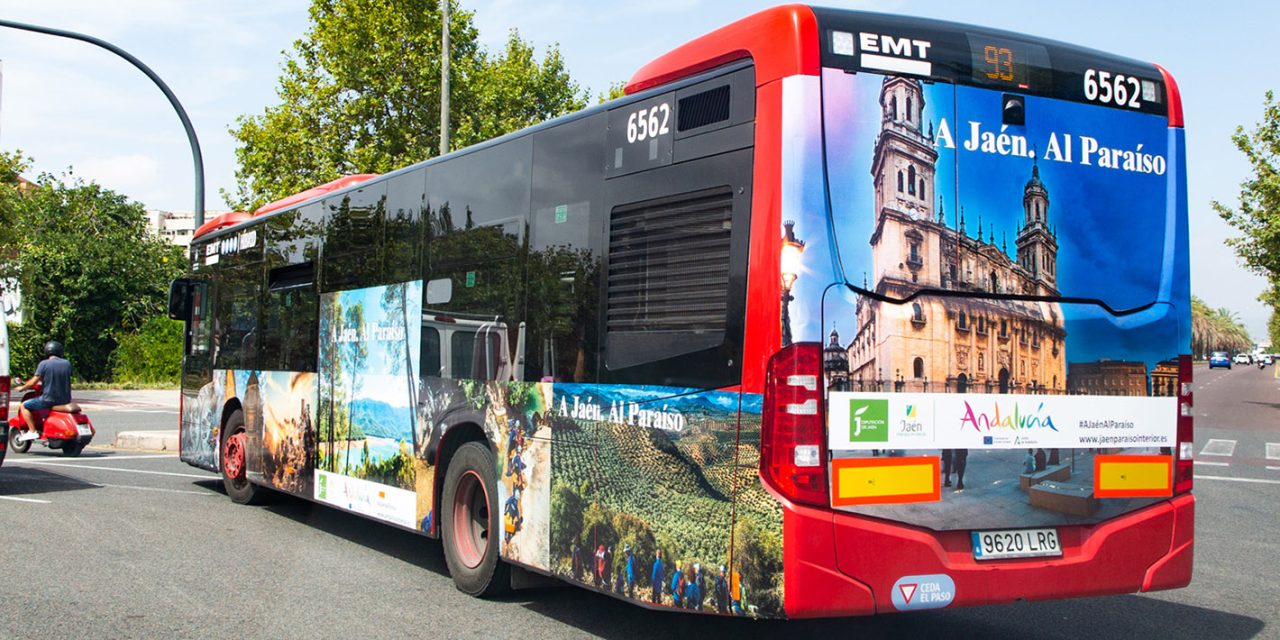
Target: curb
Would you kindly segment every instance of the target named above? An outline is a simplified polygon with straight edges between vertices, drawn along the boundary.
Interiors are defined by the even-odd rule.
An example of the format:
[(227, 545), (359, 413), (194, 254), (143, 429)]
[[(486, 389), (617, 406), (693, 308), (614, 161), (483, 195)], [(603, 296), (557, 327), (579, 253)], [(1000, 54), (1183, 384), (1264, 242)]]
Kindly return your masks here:
[(117, 433), (113, 445), (117, 449), (123, 449), (179, 452), (179, 432), (175, 430), (157, 430), (155, 431), (125, 431)]

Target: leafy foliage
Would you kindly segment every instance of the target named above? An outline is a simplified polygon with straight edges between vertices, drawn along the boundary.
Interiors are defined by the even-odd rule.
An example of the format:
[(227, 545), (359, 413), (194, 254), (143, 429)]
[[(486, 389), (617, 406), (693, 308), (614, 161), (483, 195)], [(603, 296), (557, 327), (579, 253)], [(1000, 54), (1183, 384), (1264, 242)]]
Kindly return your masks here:
[[(143, 207), (114, 192), (70, 174), (39, 176), (38, 185), (20, 185), (17, 177), (28, 165), (20, 153), (0, 154), (0, 240), (0, 254), (4, 274), (17, 278), (23, 294), (24, 324), (12, 351), (14, 371), (28, 375), (41, 355), (37, 346), (52, 338), (63, 342), (80, 380), (107, 380), (113, 367), (110, 357), (121, 336), (138, 332), (149, 319), (163, 315), (169, 282), (183, 271), (186, 263), (182, 251), (147, 233)], [(163, 331), (153, 326), (146, 340), (159, 339)]]
[(1195, 356), (1206, 357), (1211, 351), (1222, 350), (1234, 353), (1248, 350), (1252, 345), (1252, 341), (1247, 331), (1234, 312), (1226, 308), (1212, 309), (1198, 297), (1192, 296), (1192, 349)]
[(181, 373), (184, 332), (185, 323), (157, 315), (146, 319), (136, 333), (121, 332), (117, 337), (118, 344), (110, 358), (113, 379), (118, 382), (125, 381), (143, 383), (173, 383), (177, 381)]
[(1212, 206), (1225, 221), (1243, 234), (1239, 237), (1229, 238), (1227, 243), (1250, 270), (1267, 278), (1270, 286), (1260, 298), (1274, 308), (1280, 308), (1280, 172), (1280, 106), (1271, 90), (1265, 96), (1262, 119), (1250, 132), (1239, 126), (1232, 137), (1233, 144), (1248, 158), (1254, 173), (1241, 183), (1238, 206), (1234, 208), (1215, 201)]
[[(312, 0), (309, 30), (285, 57), (277, 91), (280, 103), (255, 116), (241, 116), (230, 132), (239, 142), (236, 194), (222, 193), (231, 206), (247, 211), (273, 200), (350, 173), (382, 173), (435, 156), (439, 148), (441, 29), (439, 0)], [(451, 142), (456, 149), (583, 108), (587, 96), (569, 77), (558, 49), (553, 47), (538, 61), (531, 46), (512, 31), (503, 51), (495, 55), (480, 49), (472, 13), (452, 7), (450, 15)]]

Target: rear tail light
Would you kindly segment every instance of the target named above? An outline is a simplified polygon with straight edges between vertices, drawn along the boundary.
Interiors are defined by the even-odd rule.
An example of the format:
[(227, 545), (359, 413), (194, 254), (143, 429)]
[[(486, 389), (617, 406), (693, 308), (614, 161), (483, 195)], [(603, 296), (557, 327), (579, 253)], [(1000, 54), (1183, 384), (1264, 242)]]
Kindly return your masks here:
[(7, 423), (9, 415), (9, 411), (11, 384), (11, 376), (0, 376), (0, 421)]
[(762, 478), (781, 494), (794, 502), (823, 506), (828, 505), (828, 490), (823, 402), (821, 345), (817, 343), (800, 343), (783, 348), (769, 360), (764, 397), (760, 467)]
[(1179, 359), (1178, 409), (1177, 422), (1177, 444), (1174, 477), (1174, 495), (1191, 491), (1193, 483), (1193, 454), (1194, 450), (1193, 427), (1192, 362), (1191, 355), (1181, 355)]

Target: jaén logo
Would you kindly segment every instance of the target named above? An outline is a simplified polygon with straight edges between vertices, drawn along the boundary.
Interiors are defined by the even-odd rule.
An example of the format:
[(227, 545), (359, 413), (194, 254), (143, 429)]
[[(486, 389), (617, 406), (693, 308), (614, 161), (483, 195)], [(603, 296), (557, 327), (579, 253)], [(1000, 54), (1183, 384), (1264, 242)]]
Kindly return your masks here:
[(888, 400), (872, 400), (850, 399), (850, 442), (888, 442)]

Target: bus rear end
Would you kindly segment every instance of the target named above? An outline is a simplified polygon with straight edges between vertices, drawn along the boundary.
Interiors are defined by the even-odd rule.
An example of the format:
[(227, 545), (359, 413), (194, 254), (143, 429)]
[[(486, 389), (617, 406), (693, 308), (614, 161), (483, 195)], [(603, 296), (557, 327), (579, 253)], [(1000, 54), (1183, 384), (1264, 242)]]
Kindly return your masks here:
[(1183, 135), (1177, 88), (1160, 67), (1024, 36), (938, 22), (815, 9), (821, 70), (783, 79), (781, 198), (782, 334), (795, 336), (771, 360), (766, 378), (761, 475), (784, 504), (786, 612), (793, 616), (868, 613), (1155, 590), (1185, 586), (1191, 577), (1194, 501), (1191, 492), (1191, 449), (1188, 262)]
[(628, 90), (643, 89), (746, 54), (755, 62), (757, 83), (756, 159), (742, 391), (762, 394), (759, 477), (782, 510), (784, 610), (789, 617), (852, 615), (1156, 590), (1185, 586), (1191, 579), (1193, 538), (1190, 312), (1184, 135), (1178, 89), (1161, 67), (1033, 37), (936, 21), (790, 6), (762, 12), (683, 46), (640, 70)]

